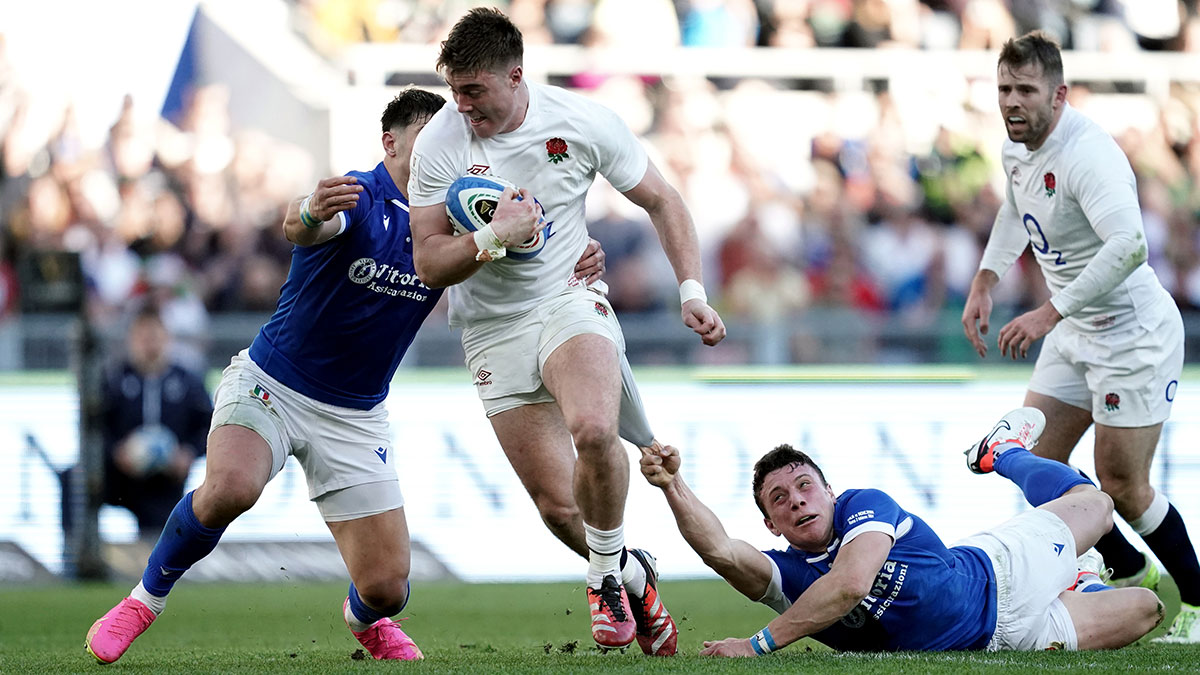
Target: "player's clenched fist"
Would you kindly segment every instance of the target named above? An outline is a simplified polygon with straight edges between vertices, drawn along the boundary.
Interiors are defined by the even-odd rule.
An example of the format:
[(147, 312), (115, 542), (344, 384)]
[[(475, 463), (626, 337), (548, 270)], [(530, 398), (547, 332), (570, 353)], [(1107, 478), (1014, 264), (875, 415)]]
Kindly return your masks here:
[(724, 339), (726, 332), (723, 322), (716, 311), (704, 301), (699, 299), (692, 299), (685, 303), (681, 312), (684, 323), (701, 337), (703, 343), (708, 346), (714, 346)]
[(671, 484), (679, 470), (681, 463), (681, 458), (677, 449), (672, 446), (660, 446), (656, 443), (654, 448), (642, 448), (642, 456), (640, 462), (640, 468), (647, 481), (656, 487), (665, 488)]

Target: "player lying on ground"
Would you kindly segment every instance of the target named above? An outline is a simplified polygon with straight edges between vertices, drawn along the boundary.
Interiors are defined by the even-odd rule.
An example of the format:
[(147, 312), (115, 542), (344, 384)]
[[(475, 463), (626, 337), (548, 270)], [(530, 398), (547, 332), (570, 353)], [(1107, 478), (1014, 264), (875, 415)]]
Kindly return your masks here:
[[(1035, 508), (948, 548), (925, 522), (904, 510), (882, 490), (851, 489), (836, 496), (817, 465), (805, 454), (783, 444), (765, 455), (755, 464), (753, 493), (768, 529), (788, 542), (786, 550), (759, 551), (745, 541), (730, 538), (715, 515), (692, 492), (679, 474), (681, 459), (675, 447), (642, 456), (641, 469), (648, 482), (662, 489), (682, 534), (707, 565), (748, 598), (770, 606), (781, 614), (754, 636), (705, 642), (702, 655), (751, 656), (768, 653), (809, 636), (839, 651), (1117, 649), (1139, 639), (1161, 622), (1164, 610), (1155, 593), (1143, 588), (1113, 589), (1097, 578), (1102, 563), (1090, 548), (1112, 525), (1113, 500), (1065, 465), (1029, 453), (1045, 426), (1045, 417), (1033, 407), (1008, 413), (978, 445), (968, 451), (968, 465), (979, 474), (994, 470), (1017, 484)], [(1079, 571), (1078, 562), (1089, 562), (1089, 570)]]

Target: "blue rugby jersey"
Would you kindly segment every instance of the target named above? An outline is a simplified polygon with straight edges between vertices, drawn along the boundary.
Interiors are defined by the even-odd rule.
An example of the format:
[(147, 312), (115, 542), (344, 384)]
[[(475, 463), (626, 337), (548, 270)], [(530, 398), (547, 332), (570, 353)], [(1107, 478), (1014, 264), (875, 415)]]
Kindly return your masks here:
[(332, 240), (313, 247), (294, 246), (291, 267), (274, 314), (260, 330), (249, 349), (250, 358), (267, 373), (291, 389), (324, 403), (363, 410), (372, 408), (386, 397), (393, 374), (420, 326), (440, 298), (442, 290), (426, 288), (414, 272), (408, 203), (381, 162), (372, 172), (349, 172), (363, 188), (355, 208), (342, 214), (344, 231)]
[(826, 554), (812, 554), (795, 549), (764, 551), (780, 569), (784, 596), (793, 603), (815, 580), (828, 573), (842, 545), (865, 531), (879, 531), (893, 536), (894, 544), (868, 596), (845, 617), (811, 637), (833, 648), (847, 651), (950, 650), (981, 649), (987, 646), (995, 630), (997, 615), (995, 574), (985, 552), (973, 547), (947, 547), (923, 520), (904, 511), (888, 494), (878, 490), (848, 490), (837, 497), (834, 514), (834, 538)]

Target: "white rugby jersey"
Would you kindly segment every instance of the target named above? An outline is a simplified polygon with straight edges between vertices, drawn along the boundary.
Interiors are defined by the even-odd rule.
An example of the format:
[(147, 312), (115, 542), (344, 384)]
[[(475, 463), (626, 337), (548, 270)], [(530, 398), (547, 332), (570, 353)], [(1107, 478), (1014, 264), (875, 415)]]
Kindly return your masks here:
[[(1003, 275), (1019, 255), (1027, 240), (1041, 268), (1056, 308), (1064, 306), (1060, 294), (1093, 259), (1104, 243), (1092, 225), (1117, 212), (1129, 208), (1136, 216), (1129, 221), (1136, 223), (1135, 239), (1145, 246), (1135, 179), (1127, 158), (1110, 135), (1087, 117), (1066, 104), (1058, 123), (1039, 150), (1029, 151), (1023, 143), (1004, 142), (1002, 160), (1007, 179), (1007, 198), (997, 218), (981, 267)], [(1111, 291), (1093, 299), (1063, 319), (1069, 326), (1084, 332), (1098, 332), (1136, 326), (1151, 328), (1172, 301), (1148, 264), (1140, 264)], [(1105, 270), (1105, 274), (1123, 274), (1122, 270)]]
[(573, 278), (574, 266), (588, 243), (583, 201), (598, 171), (619, 191), (627, 191), (639, 185), (649, 164), (647, 154), (635, 135), (615, 113), (601, 105), (561, 88), (527, 82), (530, 103), (520, 128), (485, 140), (474, 136), (465, 117), (452, 101), (431, 118), (416, 140), (412, 154), (409, 193), (411, 206), (444, 205), (448, 188), (455, 179), (469, 172), (500, 177), (529, 190), (544, 208), (546, 220), (552, 222), (544, 248), (533, 259), (519, 260), (507, 257), (485, 264), (469, 279), (450, 288), (450, 324), (459, 327), (471, 321), (510, 315), (531, 309), (543, 299), (558, 294)]

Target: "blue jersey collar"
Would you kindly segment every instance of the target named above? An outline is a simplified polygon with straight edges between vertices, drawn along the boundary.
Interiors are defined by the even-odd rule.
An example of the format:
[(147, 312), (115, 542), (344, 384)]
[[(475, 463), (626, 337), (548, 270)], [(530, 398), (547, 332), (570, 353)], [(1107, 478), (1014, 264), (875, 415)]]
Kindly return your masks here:
[(408, 206), (408, 201), (405, 196), (395, 184), (391, 176), (383, 162), (380, 162), (372, 171), (377, 183), (382, 189), (382, 196), (385, 200), (398, 199), (405, 205)]

